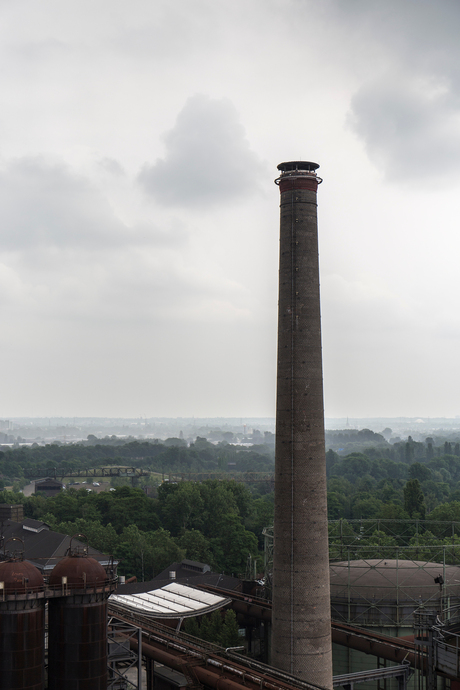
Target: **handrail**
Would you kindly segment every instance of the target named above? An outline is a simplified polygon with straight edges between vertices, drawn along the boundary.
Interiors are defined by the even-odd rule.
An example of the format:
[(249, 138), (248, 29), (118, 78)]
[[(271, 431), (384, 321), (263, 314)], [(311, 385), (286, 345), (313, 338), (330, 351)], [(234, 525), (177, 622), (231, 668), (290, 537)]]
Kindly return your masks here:
[(112, 593), (116, 588), (118, 583), (118, 579), (108, 579), (91, 586), (83, 586), (71, 584), (61, 585), (47, 585), (35, 587), (28, 587), (23, 591), (18, 591), (21, 587), (12, 592), (8, 592), (4, 589), (0, 591), (0, 603), (8, 601), (18, 600), (26, 600), (35, 598), (40, 599), (46, 599), (98, 593)]

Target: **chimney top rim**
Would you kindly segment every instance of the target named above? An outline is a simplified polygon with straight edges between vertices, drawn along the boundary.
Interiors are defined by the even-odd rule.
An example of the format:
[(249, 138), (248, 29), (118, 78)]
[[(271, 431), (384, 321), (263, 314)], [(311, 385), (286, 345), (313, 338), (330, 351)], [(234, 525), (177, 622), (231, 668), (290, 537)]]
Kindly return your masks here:
[(282, 173), (297, 172), (314, 172), (320, 167), (318, 163), (307, 161), (290, 161), (281, 163), (277, 167)]

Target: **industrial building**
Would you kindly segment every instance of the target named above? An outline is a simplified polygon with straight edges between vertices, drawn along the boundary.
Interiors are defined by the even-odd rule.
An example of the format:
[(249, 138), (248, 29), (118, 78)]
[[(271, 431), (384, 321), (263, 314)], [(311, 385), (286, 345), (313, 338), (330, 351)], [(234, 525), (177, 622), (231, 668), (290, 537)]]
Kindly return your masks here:
[[(450, 622), (457, 619), (460, 608), (460, 566), (443, 563), (381, 557), (333, 562), (330, 566), (331, 596), (331, 613), (333, 621), (373, 632), (381, 635), (414, 640), (422, 620), (424, 626), (427, 620), (440, 623), (447, 629)], [(368, 670), (375, 667), (375, 659), (362, 651), (333, 643), (334, 675)]]
[(183, 559), (182, 561), (173, 563), (154, 578), (147, 582), (136, 582), (125, 584), (120, 580), (117, 593), (122, 594), (136, 594), (164, 586), (174, 581), (184, 585), (189, 585), (194, 587), (201, 586), (210, 586), (229, 591), (241, 591), (241, 580), (235, 577), (213, 572), (208, 564), (198, 562), (187, 559)]
[[(0, 636), (1, 686), (10, 690), (43, 690), (44, 686), (51, 690), (107, 690), (107, 599), (116, 586), (116, 582), (97, 561), (90, 557), (83, 548), (71, 544), (68, 556), (60, 560), (53, 569), (47, 583), (37, 568), (23, 558), (23, 553), (4, 553), (5, 560), (0, 563)], [(45, 680), (45, 606), (48, 602), (48, 655), (47, 676)], [(16, 547), (17, 537), (4, 544), (5, 549), (14, 541)]]
[[(0, 687), (10, 690), (42, 690), (45, 686), (50, 690), (65, 688), (69, 690), (107, 690), (107, 599), (116, 587), (117, 561), (89, 546), (80, 539), (52, 531), (46, 523), (29, 518), (23, 519), (22, 505), (1, 505), (0, 511)], [(47, 636), (45, 639), (45, 610), (47, 617)], [(47, 656), (47, 676), (45, 679), (45, 652)], [(10, 517), (21, 518), (16, 521)]]
[[(45, 522), (28, 518), (17, 521), (6, 517), (9, 515), (22, 516), (22, 506), (4, 506), (0, 506), (3, 511), (3, 517), (0, 523), (0, 559), (5, 555), (5, 544), (14, 538), (20, 540), (23, 558), (33, 564), (46, 579), (57, 564), (69, 551), (71, 540), (71, 536), (53, 531)], [(115, 576), (118, 562), (112, 559), (110, 555), (104, 554), (90, 546), (87, 546), (88, 555), (97, 561), (105, 568), (112, 568)], [(78, 545), (83, 547), (82, 542)]]
[(413, 633), (417, 612), (422, 606), (425, 613), (431, 612), (439, 615), (445, 610), (447, 617), (460, 606), (460, 566), (423, 561), (383, 558), (372, 558), (351, 561), (333, 562), (330, 566), (332, 619), (359, 627), (373, 628), (383, 633), (402, 638)]
[[(145, 658), (149, 690), (156, 686), (156, 675), (160, 676), (165, 689), (192, 684), (189, 663), (203, 679), (199, 686), (207, 687), (205, 668), (211, 661), (223, 664), (222, 671), (238, 673), (244, 659), (222, 661), (223, 650), (178, 633), (183, 619), (228, 607), (233, 608), (246, 635), (242, 642), (251, 654), (250, 668), (259, 668), (270, 688), (277, 671), (254, 661), (269, 652), (272, 609), (270, 601), (259, 598), (262, 588), (255, 582), (247, 582), (212, 572), (208, 565), (187, 560), (172, 565), (151, 582), (125, 584), (115, 591), (116, 581), (73, 540), (70, 555), (60, 560), (47, 578), (18, 554), (7, 558), (11, 544), (6, 544), (6, 559), (0, 565), (0, 602), (1, 672), (11, 690), (30, 687), (35, 689), (68, 687), (80, 690), (129, 687), (108, 679), (116, 658), (126, 659), (139, 649), (140, 633), (128, 639), (127, 629), (118, 634), (117, 642), (107, 635), (107, 622), (114, 629), (113, 616), (144, 631), (142, 653)], [(374, 688), (377, 679), (385, 680), (387, 690), (399, 687), (417, 687), (417, 675), (407, 684), (412, 669), (423, 678), (421, 687), (433, 690), (436, 685), (426, 685), (429, 635), (436, 660), (431, 667), (441, 679), (450, 679), (451, 687), (457, 689), (453, 680), (460, 663), (458, 643), (460, 638), (452, 625), (443, 625), (442, 638), (424, 630), (421, 645), (416, 643), (421, 617), (431, 616), (430, 628), (439, 624), (438, 615), (447, 603), (452, 614), (460, 604), (460, 567), (443, 564), (408, 560), (363, 559), (331, 563), (332, 639), (334, 643), (334, 686), (357, 682), (370, 673), (370, 679), (362, 688)], [(49, 641), (46, 650), (43, 640), (46, 602), (48, 607)], [(210, 687), (222, 688), (220, 673), (209, 678)], [(291, 689), (299, 682), (284, 672), (281, 676)], [(172, 640), (181, 654), (178, 659), (170, 658)], [(158, 669), (153, 661), (168, 665), (175, 673)], [(200, 645), (200, 662), (194, 657), (196, 644)], [(316, 688), (315, 684), (303, 680), (302, 688)], [(238, 683), (229, 686), (229, 690), (244, 690)], [(44, 679), (44, 653), (47, 657), (47, 675)], [(114, 653), (110, 659), (107, 654), (107, 642)]]
[[(368, 562), (363, 560), (331, 564), (332, 635), (334, 663), (333, 687), (359, 682), (364, 690), (376, 687), (376, 682), (385, 683), (386, 690), (406, 688), (436, 688), (428, 683), (428, 670), (443, 683), (456, 687), (454, 681), (460, 662), (458, 644), (460, 637), (455, 635), (454, 618), (442, 626), (442, 639), (430, 633), (433, 623), (439, 626), (440, 596), (439, 569), (447, 578), (442, 584), (442, 600), (449, 603), (452, 615), (458, 602), (460, 571), (458, 566), (409, 561), (393, 562), (378, 559)], [(188, 583), (195, 591), (189, 603), (194, 606), (193, 600), (203, 600), (203, 591), (225, 598), (236, 614), (240, 627), (246, 631), (244, 646), (251, 657), (250, 664), (254, 663), (254, 657), (266, 662), (269, 649), (272, 614), (272, 601), (259, 598), (262, 589), (257, 583), (240, 581), (238, 589), (229, 590), (206, 582), (204, 575), (188, 576)], [(184, 617), (190, 614), (185, 602), (179, 598), (183, 592), (175, 579), (170, 577), (169, 583), (159, 588), (160, 583), (139, 583), (125, 587), (135, 587), (139, 593), (144, 589), (147, 596), (153, 595), (152, 606), (160, 604), (159, 615), (138, 606), (130, 611), (129, 597), (111, 596), (108, 609), (127, 620), (135, 618), (146, 634), (154, 634), (159, 646), (166, 644), (170, 634), (157, 625), (160, 618), (163, 624), (178, 630), (181, 616), (175, 606), (183, 606)], [(434, 651), (430, 662), (428, 647), (429, 635)], [(149, 651), (153, 659), (161, 660), (161, 652)], [(400, 637), (395, 636), (394, 624), (399, 622)], [(182, 645), (188, 639), (177, 636), (177, 646)], [(205, 577), (220, 578), (208, 570)], [(354, 619), (357, 615), (361, 617), (358, 628)], [(127, 600), (120, 608), (118, 598)], [(170, 660), (177, 672), (180, 666)], [(165, 603), (170, 608), (169, 613), (163, 609)], [(266, 674), (275, 673), (264, 666)], [(176, 575), (171, 565), (170, 576)], [(284, 672), (290, 683), (295, 682)]]
[(58, 494), (63, 490), (64, 486), (61, 482), (51, 477), (47, 477), (43, 479), (37, 479), (35, 482), (34, 493), (41, 496), (46, 497), (52, 497)]

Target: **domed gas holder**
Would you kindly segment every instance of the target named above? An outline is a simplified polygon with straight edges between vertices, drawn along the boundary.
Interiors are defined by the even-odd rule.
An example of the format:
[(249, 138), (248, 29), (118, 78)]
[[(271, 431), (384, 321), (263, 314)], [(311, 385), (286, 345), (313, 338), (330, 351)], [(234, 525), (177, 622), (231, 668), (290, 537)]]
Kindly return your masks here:
[[(44, 665), (45, 614), (44, 581), (39, 570), (24, 558), (24, 545), (21, 539), (14, 537), (5, 542), (4, 560), (0, 564), (0, 687), (10, 690), (42, 690), (44, 686)], [(6, 546), (10, 542), (19, 542), (22, 547), (7, 550)]]
[[(49, 631), (48, 658), (48, 690), (61, 690), (65, 688), (107, 688), (107, 599), (116, 588), (116, 580), (110, 578), (105, 568), (94, 558), (89, 555), (88, 541), (85, 535), (77, 534), (72, 537), (66, 554), (55, 566), (49, 578), (48, 619)], [(85, 544), (75, 544), (75, 539), (84, 540)]]
[[(26, 599), (31, 597), (44, 596), (44, 580), (39, 570), (24, 558), (24, 542), (18, 537), (11, 537), (5, 541), (3, 559), (0, 563), (0, 601), (4, 602), (10, 599)], [(7, 544), (11, 542), (19, 542), (20, 547), (15, 549), (7, 549)]]
[[(89, 555), (89, 545), (87, 537), (83, 534), (79, 533), (72, 536), (66, 554), (56, 565), (50, 575), (47, 596), (48, 598), (71, 596), (78, 594), (101, 594), (108, 596), (117, 588), (117, 580), (113, 576), (113, 566), (110, 573), (94, 558)], [(72, 544), (77, 539), (83, 539), (86, 543)]]

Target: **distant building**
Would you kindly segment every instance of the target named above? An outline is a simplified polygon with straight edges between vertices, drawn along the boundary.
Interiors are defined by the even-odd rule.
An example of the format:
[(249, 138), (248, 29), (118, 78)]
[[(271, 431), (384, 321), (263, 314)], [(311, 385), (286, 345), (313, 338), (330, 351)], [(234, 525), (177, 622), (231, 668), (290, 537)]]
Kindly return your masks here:
[(10, 520), (17, 522), (21, 522), (24, 518), (23, 504), (16, 504), (12, 505), (8, 504), (0, 504), (0, 522), (4, 522)]
[(35, 485), (35, 494), (41, 495), (45, 497), (50, 497), (54, 496), (60, 492), (63, 488), (63, 484), (55, 479), (48, 477), (44, 479), (36, 480)]
[(119, 584), (117, 591), (118, 594), (137, 594), (162, 587), (172, 582), (176, 582), (193, 587), (203, 585), (209, 585), (222, 588), (223, 589), (241, 591), (242, 585), (242, 581), (235, 577), (212, 572), (209, 565), (187, 559), (185, 559), (180, 562), (173, 563), (149, 582), (139, 582), (123, 585)]

